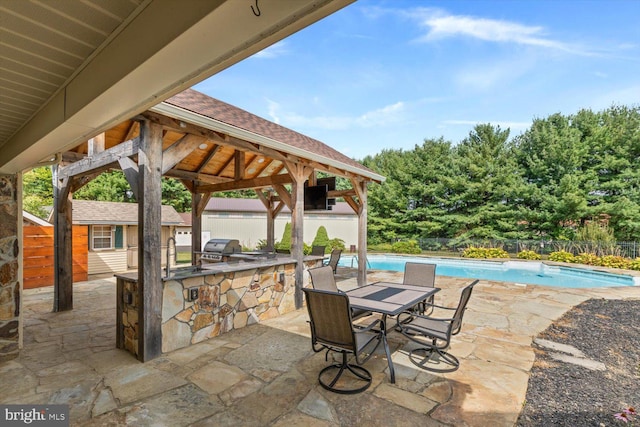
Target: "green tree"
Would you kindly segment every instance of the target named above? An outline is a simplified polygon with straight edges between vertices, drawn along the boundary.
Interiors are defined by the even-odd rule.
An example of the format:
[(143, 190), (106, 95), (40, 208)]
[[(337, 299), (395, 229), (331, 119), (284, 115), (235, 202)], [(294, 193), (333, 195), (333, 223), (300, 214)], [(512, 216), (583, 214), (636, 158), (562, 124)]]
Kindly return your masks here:
[(136, 202), (133, 198), (129, 200), (126, 196), (126, 192), (130, 187), (122, 171), (110, 171), (101, 174), (81, 188), (73, 194), (74, 199), (85, 200), (120, 202)]
[(528, 187), (523, 193), (523, 203), (524, 217), (530, 230), (536, 234), (550, 236), (556, 238), (567, 235), (567, 231), (571, 231), (571, 226), (582, 222), (589, 214), (587, 196), (589, 192), (588, 183), (594, 179), (589, 170), (585, 168), (589, 153), (589, 147), (584, 144), (580, 130), (572, 126), (571, 118), (555, 114), (545, 119), (534, 120), (532, 127), (517, 139), (517, 156), (523, 175)]
[(52, 172), (50, 167), (38, 167), (26, 172), (23, 176), (23, 209), (32, 214), (44, 219), (48, 218), (48, 210), (53, 204), (53, 193)]
[(177, 179), (162, 177), (162, 204), (173, 206), (177, 212), (187, 212), (191, 211), (191, 200), (192, 196), (189, 190), (179, 181)]
[(458, 239), (493, 239), (521, 237), (522, 233), (518, 229), (519, 217), (513, 206), (521, 199), (520, 193), (525, 187), (514, 154), (514, 145), (508, 141), (510, 130), (487, 124), (476, 125), (470, 133), (456, 148), (453, 156), (452, 173), (444, 179), (447, 189), (446, 212), (443, 219)]

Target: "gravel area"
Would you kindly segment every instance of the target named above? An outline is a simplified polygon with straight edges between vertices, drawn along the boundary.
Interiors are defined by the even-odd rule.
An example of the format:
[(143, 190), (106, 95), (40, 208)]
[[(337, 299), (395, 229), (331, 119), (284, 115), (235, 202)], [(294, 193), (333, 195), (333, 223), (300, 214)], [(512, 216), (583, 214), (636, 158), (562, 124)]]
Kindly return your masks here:
[(576, 364), (561, 362), (552, 357), (552, 353), (561, 352), (535, 345), (536, 358), (530, 376), (525, 404), (516, 426), (530, 427), (535, 426), (608, 426), (625, 425), (623, 421), (616, 420), (613, 415), (630, 406), (640, 408), (640, 300), (615, 300), (591, 299), (575, 307), (540, 334), (538, 338), (572, 346), (583, 352), (585, 357), (605, 364), (606, 370), (602, 371), (592, 370)]

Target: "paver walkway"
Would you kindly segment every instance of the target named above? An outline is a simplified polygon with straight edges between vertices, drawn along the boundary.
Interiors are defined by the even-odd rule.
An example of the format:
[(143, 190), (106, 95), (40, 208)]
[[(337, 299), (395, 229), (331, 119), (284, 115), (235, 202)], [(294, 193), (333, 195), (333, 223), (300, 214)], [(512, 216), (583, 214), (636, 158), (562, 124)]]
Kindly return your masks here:
[[(366, 392), (351, 396), (338, 395), (326, 391), (317, 384), (317, 373), (326, 364), (323, 353), (316, 354), (311, 351), (306, 309), (223, 335), (143, 364), (127, 353), (115, 348), (115, 280), (107, 279), (74, 284), (74, 311), (51, 314), (53, 293), (51, 288), (24, 291), (23, 311), (25, 316), (24, 347), (19, 358), (0, 363), (0, 403), (66, 403), (70, 405), (72, 425), (84, 426), (121, 425), (144, 426), (318, 426), (345, 425), (392, 426), (397, 425), (514, 426), (525, 397), (528, 377), (534, 358), (531, 342), (536, 335), (573, 306), (589, 298), (640, 298), (640, 287), (585, 289), (564, 289), (481, 281), (474, 289), (460, 334), (455, 339), (450, 351), (461, 359), (460, 370), (436, 376), (418, 369), (406, 359), (407, 340), (392, 331), (389, 337), (398, 383), (390, 385), (383, 350), (365, 365), (374, 375), (373, 384)], [(455, 307), (461, 288), (470, 281), (438, 276), (436, 284), (443, 289), (436, 297), (438, 303)], [(368, 280), (401, 280), (401, 273), (371, 272)], [(345, 290), (356, 286), (354, 277), (339, 281), (339, 287)]]

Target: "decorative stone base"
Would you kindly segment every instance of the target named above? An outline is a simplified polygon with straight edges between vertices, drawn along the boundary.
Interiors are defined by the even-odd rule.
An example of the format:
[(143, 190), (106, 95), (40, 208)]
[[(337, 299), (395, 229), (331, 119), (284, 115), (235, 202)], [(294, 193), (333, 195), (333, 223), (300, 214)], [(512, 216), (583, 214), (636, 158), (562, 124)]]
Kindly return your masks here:
[(0, 362), (15, 358), (19, 352), (19, 329), (20, 285), (18, 278), (18, 267), (19, 245), (17, 234), (18, 220), (18, 211), (16, 187), (18, 178), (14, 175), (0, 175)]
[[(164, 282), (163, 303), (162, 352), (168, 352), (215, 337), (221, 334), (283, 314), (295, 309), (294, 289), (295, 275), (295, 264), (256, 268), (240, 271), (188, 278)], [(198, 297), (192, 301), (188, 301), (190, 289), (197, 289)]]

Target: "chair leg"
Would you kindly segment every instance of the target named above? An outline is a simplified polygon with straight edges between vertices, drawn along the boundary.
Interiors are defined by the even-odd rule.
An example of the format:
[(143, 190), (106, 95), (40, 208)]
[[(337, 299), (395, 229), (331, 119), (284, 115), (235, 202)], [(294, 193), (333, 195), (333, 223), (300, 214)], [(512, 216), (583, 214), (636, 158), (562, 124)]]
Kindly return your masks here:
[[(342, 351), (342, 363), (338, 364), (333, 364), (322, 369), (320, 372), (318, 377), (320, 385), (324, 388), (330, 391), (342, 394), (353, 394), (362, 392), (370, 386), (372, 381), (372, 377), (369, 371), (359, 366), (347, 363), (347, 353)], [(356, 378), (352, 380), (359, 383), (363, 381), (366, 382), (362, 385), (354, 388), (337, 388), (335, 386), (346, 371), (351, 372)], [(323, 374), (331, 370), (336, 370), (337, 368), (338, 371), (331, 381), (327, 382), (323, 381)]]
[[(423, 347), (412, 350), (409, 354), (409, 358), (413, 364), (423, 369), (440, 373), (453, 372), (459, 368), (459, 360), (453, 355), (435, 347)], [(436, 366), (441, 362), (445, 365), (448, 365), (449, 367), (440, 368)], [(439, 360), (431, 360), (436, 357)], [(436, 365), (435, 367), (431, 365)]]

